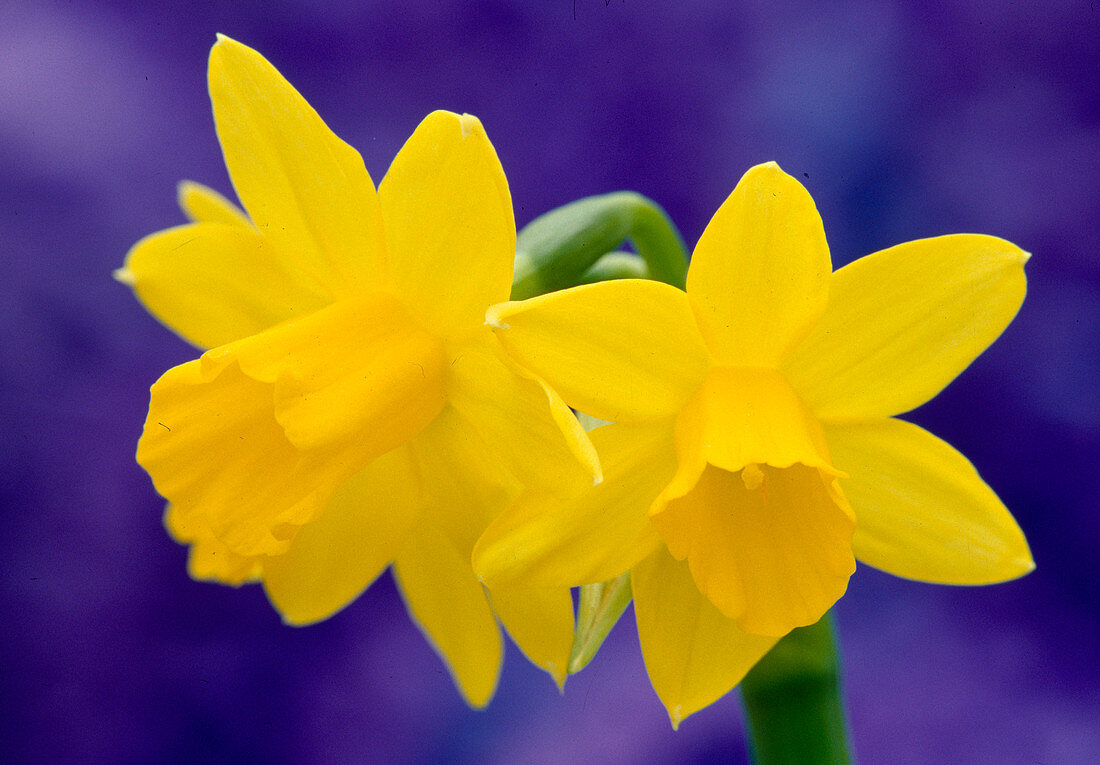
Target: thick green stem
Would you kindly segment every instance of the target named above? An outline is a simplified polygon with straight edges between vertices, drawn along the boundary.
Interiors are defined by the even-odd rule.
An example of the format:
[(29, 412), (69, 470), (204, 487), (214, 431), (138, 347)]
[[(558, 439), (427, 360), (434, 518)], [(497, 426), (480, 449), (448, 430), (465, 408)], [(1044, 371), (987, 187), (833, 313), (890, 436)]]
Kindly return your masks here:
[(746, 710), (751, 738), (750, 751), (756, 765), (848, 765), (851, 761), (840, 684), (840, 671), (831, 616), (827, 613), (817, 624), (791, 631), (747, 675), (740, 685)]
[(645, 261), (651, 279), (663, 282), (682, 289), (686, 287), (688, 256), (686, 247), (677, 229), (663, 209), (647, 198), (634, 194), (634, 225), (630, 237), (641, 258)]
[(571, 287), (592, 279), (584, 276), (604, 255), (615, 250), (625, 241), (630, 241), (645, 265), (647, 277), (683, 288), (686, 280), (687, 254), (682, 239), (669, 218), (656, 203), (634, 192), (616, 192), (582, 199), (555, 209), (535, 219), (518, 234), (511, 299), (520, 300)]

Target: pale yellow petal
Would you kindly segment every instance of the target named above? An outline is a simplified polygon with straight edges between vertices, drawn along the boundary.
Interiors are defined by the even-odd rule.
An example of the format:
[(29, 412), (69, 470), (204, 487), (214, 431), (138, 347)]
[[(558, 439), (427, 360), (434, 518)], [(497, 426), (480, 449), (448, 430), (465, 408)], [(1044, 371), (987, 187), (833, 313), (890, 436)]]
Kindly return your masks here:
[(889, 416), (909, 410), (932, 398), (998, 337), (1018, 311), (1027, 289), (1023, 266), (1029, 255), (1007, 241), (989, 236), (955, 235), (909, 242), (865, 257), (837, 271), (831, 279), (829, 308), (811, 334), (781, 364), (787, 375), (819, 417), (858, 417)]
[(562, 499), (540, 492), (528, 492), (494, 522), (479, 541), (474, 551), (475, 570), (493, 588), (517, 587), (544, 588), (579, 585), (609, 580), (624, 572), (660, 543), (648, 517), (648, 508), (670, 478), (675, 464), (670, 421), (645, 425), (610, 425), (596, 429), (590, 434), (603, 462), (606, 477), (600, 485), (574, 498)]
[(1026, 540), (1015, 520), (967, 459), (948, 444), (915, 425), (898, 420), (879, 418), (827, 424), (826, 430), (837, 466), (851, 476), (840, 481), (858, 520), (853, 541), (856, 556), (864, 562), (899, 576), (938, 583), (974, 585), (1010, 580), (1030, 572), (1035, 567)]
[(638, 633), (646, 668), (654, 688), (667, 710), (674, 728), (686, 717), (716, 701), (738, 684), (757, 661), (769, 651), (779, 638), (747, 634), (740, 629), (735, 621), (724, 616), (698, 591), (686, 564), (676, 561), (661, 547), (632, 570), (631, 579)]
[(504, 360), (496, 340), (486, 332), (486, 342), (468, 343), (451, 348), (449, 402), (458, 413), (480, 435), (498, 463), (524, 483), (557, 494), (574, 494), (590, 487), (601, 478), (599, 463), (591, 443), (573, 414), (552, 389)]
[(345, 296), (383, 279), (385, 266), (380, 210), (374, 186), (359, 154), (331, 131), (316, 112), (268, 61), (254, 50), (221, 35), (210, 53), (209, 86), (217, 131), (233, 184), (256, 229), (284, 252), (294, 255), (302, 271), (333, 295)]
[(316, 516), (344, 475), (345, 468), (328, 460), (308, 460), (288, 441), (272, 413), (272, 387), (245, 376), (236, 364), (205, 365), (198, 360), (170, 369), (152, 386), (150, 409), (137, 450), (137, 461), (148, 471), (159, 493), (188, 517), (198, 517), (219, 540), (239, 556), (284, 553), (299, 526)]
[(511, 637), (532, 663), (548, 672), (560, 688), (564, 685), (569, 657), (574, 637), (573, 601), (568, 588), (539, 590), (497, 590), (490, 593), (491, 602), (495, 612)]
[(843, 594), (855, 566), (852, 549), (853, 518), (831, 475), (800, 465), (780, 469), (765, 465), (733, 473), (709, 465), (691, 492), (673, 501), (651, 518), (675, 559), (687, 561), (697, 588), (726, 616), (736, 620), (740, 628), (750, 633), (780, 637), (794, 628), (815, 623)]
[(507, 350), (522, 365), (544, 378), (572, 407), (607, 421), (629, 422), (671, 415), (681, 407), (704, 376), (710, 363), (685, 293), (663, 283), (641, 280), (617, 280), (572, 288), (528, 300), (493, 306), (486, 317)]
[(474, 576), (467, 556), (461, 555), (443, 531), (429, 523), (421, 523), (408, 538), (394, 565), (395, 578), (413, 619), (445, 663), (468, 704), (477, 708), (485, 706), (495, 691), (503, 655), (503, 641), (484, 589)]
[(693, 252), (687, 278), (687, 292), (709, 349), (718, 363), (742, 366), (770, 366), (808, 333), (826, 307), (831, 262), (821, 220), (809, 192), (772, 162), (750, 169), (711, 219)]
[(251, 228), (251, 223), (244, 212), (218, 192), (202, 184), (191, 181), (182, 181), (177, 188), (178, 203), (181, 209), (192, 222), (204, 222)]
[(416, 313), (435, 328), (454, 332), (480, 325), (488, 305), (507, 299), (511, 286), (516, 234), (510, 195), (500, 162), (478, 118), (438, 110), (425, 118), (397, 155), (379, 187), (392, 278)]
[(397, 300), (386, 293), (364, 294), (361, 299), (341, 301), (301, 319), (288, 321), (263, 333), (209, 352), (203, 357), (211, 364), (228, 358), (236, 360), (250, 377), (274, 384), (275, 419), (283, 426), (287, 441), (302, 449), (342, 448), (361, 465), (410, 440), (438, 415), (446, 401), (446, 357), (441, 343), (415, 324)]
[(392, 562), (422, 510), (422, 500), (419, 476), (407, 448), (400, 448), (382, 456), (341, 485), (319, 516), (301, 528), (287, 552), (266, 558), (262, 580), (269, 599), (287, 624), (302, 625), (326, 619), (355, 600)]
[(263, 556), (244, 556), (234, 553), (215, 536), (201, 517), (183, 512), (173, 505), (167, 505), (163, 522), (170, 535), (178, 542), (190, 545), (188, 560), (188, 573), (194, 580), (215, 582), (222, 584), (236, 586), (258, 580), (262, 569)]
[(136, 296), (154, 316), (192, 343), (204, 348), (213, 347), (256, 333), (292, 317), (305, 315), (327, 304), (331, 300), (295, 272), (293, 265), (277, 246), (248, 227), (211, 223), (197, 223), (157, 232), (142, 239), (128, 253), (124, 267), (115, 273), (116, 278), (134, 289)]

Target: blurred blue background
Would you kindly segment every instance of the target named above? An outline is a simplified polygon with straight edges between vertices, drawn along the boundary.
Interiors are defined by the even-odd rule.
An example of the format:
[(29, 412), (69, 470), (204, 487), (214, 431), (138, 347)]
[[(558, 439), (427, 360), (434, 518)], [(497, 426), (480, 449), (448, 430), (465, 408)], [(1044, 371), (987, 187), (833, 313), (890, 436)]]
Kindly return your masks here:
[(2, 446), (0, 741), (5, 762), (680, 762), (745, 759), (740, 705), (734, 693), (672, 730), (645, 676), (631, 617), (623, 620), (598, 658), (560, 694), (510, 648), (497, 698), (483, 713), (465, 708), (440, 662), (406, 617), (388, 576), (330, 622), (303, 629), (284, 628), (257, 586), (234, 590), (187, 579), (185, 555), (160, 526), (162, 503), (132, 458), (153, 380), (195, 352), (157, 324), (109, 274), (137, 238), (183, 220), (174, 203), (176, 181), (189, 177), (229, 193), (205, 90), (206, 56), (219, 31), (259, 49), (292, 81), (338, 134), (360, 150), (376, 182), (421, 117), (436, 107), (471, 112), (482, 119), (509, 175), (518, 224), (583, 195), (632, 188), (664, 204), (690, 245), (747, 167), (772, 158), (805, 182), (821, 210), (836, 266), (898, 242), (955, 231), (998, 234), (1033, 252), (1024, 310), (1000, 340), (934, 402), (909, 415), (965, 452), (1017, 516), (1033, 546), (1038, 570), (1022, 581), (986, 588), (958, 589), (901, 581), (861, 566), (837, 611), (855, 750), (864, 763), (1090, 763), (1100, 761), (1100, 469), (1100, 412), (1096, 392), (1100, 298), (1100, 13), (1091, 1), (816, 3), (610, 0), (379, 2), (0, 2), (0, 442)]

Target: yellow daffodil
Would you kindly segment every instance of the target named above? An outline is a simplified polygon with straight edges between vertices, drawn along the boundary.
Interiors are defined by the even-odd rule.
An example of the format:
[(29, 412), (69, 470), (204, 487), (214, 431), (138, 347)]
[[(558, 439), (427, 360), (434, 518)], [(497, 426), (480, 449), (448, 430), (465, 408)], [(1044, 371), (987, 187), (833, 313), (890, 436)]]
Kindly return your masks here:
[(820, 216), (805, 189), (773, 163), (750, 169), (710, 222), (691, 257), (686, 292), (655, 282), (626, 280), (589, 285), (490, 309), (488, 320), (517, 362), (549, 381), (572, 407), (613, 423), (591, 432), (606, 475), (603, 484), (572, 502), (530, 492), (491, 525), (475, 548), (475, 568), (490, 586), (550, 587), (601, 582), (630, 570), (640, 642), (649, 675), (674, 724), (727, 692), (788, 630), (816, 622), (844, 592), (857, 559), (900, 576), (933, 582), (975, 584), (1013, 579), (1034, 568), (1027, 544), (1013, 518), (967, 460), (950, 446), (917, 426), (891, 418), (932, 398), (998, 336), (1016, 313), (1025, 294), (1025, 253), (1005, 240), (964, 234), (910, 242), (866, 257), (833, 273)]
[[(211, 348), (198, 359), (169, 370), (152, 388), (150, 410), (136, 456), (169, 504), (165, 522), (177, 540), (191, 544), (190, 571), (194, 577), (235, 584), (258, 578), (285, 621), (301, 625), (326, 618), (355, 599), (390, 563), (409, 610), (448, 664), (469, 704), (484, 705), (494, 692), (502, 656), (501, 634), (484, 589), (471, 570), (470, 553), (479, 533), (527, 485), (561, 493), (588, 487), (599, 477), (593, 449), (568, 408), (544, 384), (507, 363), (484, 319), (485, 309), (509, 295), (516, 238), (507, 179), (478, 119), (439, 111), (425, 118), (397, 156), (377, 191), (358, 153), (338, 138), (285, 79), (259, 53), (222, 36), (210, 52), (209, 84), (218, 135), (243, 211), (197, 183), (181, 185), (180, 202), (193, 223), (153, 234), (135, 245), (118, 275), (156, 317), (198, 346)], [(496, 612), (528, 656), (562, 680), (571, 639), (572, 607), (567, 588), (493, 596)]]

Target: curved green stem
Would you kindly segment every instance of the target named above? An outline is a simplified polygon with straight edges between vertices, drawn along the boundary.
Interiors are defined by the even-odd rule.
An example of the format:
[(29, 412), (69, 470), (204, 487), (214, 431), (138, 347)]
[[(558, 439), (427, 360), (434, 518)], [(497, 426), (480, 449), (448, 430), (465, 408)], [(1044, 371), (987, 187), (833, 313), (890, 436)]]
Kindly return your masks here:
[(846, 765), (851, 762), (840, 684), (840, 671), (831, 616), (827, 613), (817, 624), (791, 631), (747, 675), (740, 685), (748, 720), (753, 761), (759, 765), (801, 764)]
[(634, 225), (630, 237), (641, 258), (645, 261), (651, 279), (664, 282), (681, 289), (685, 289), (688, 263), (688, 254), (683, 240), (675, 226), (663, 209), (649, 199), (627, 191), (633, 198)]
[(511, 299), (521, 300), (591, 281), (584, 276), (601, 258), (629, 240), (644, 263), (648, 277), (683, 288), (686, 282), (687, 252), (679, 233), (664, 211), (652, 200), (633, 192), (615, 192), (582, 199), (555, 209), (537, 218), (522, 230), (517, 237), (514, 276)]

